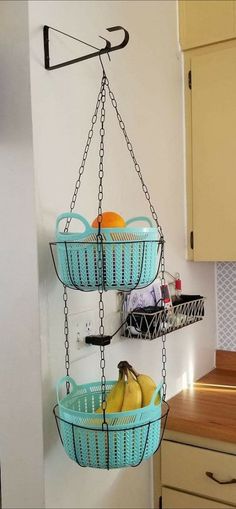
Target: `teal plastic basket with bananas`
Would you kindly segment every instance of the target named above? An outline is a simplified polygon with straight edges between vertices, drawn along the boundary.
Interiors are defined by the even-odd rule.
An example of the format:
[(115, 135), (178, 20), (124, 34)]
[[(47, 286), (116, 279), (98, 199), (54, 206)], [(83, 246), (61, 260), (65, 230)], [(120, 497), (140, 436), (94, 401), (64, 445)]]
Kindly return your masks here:
[[(166, 418), (167, 413), (162, 414), (162, 399), (161, 394), (162, 382), (157, 386), (154, 392), (149, 405), (135, 410), (110, 413), (106, 414), (107, 427), (103, 427), (103, 413), (95, 413), (96, 409), (102, 404), (101, 382), (79, 385), (70, 377), (64, 377), (58, 382), (57, 389), (58, 404), (54, 409), (54, 414), (56, 418), (58, 429), (63, 446), (68, 456), (82, 466), (87, 466), (92, 468), (109, 469), (137, 466), (141, 461), (150, 458), (159, 447), (162, 436), (162, 420)], [(70, 393), (62, 398), (60, 396), (60, 387), (66, 382), (70, 382), (72, 389)], [(115, 381), (107, 381), (106, 390), (108, 395), (116, 383)]]

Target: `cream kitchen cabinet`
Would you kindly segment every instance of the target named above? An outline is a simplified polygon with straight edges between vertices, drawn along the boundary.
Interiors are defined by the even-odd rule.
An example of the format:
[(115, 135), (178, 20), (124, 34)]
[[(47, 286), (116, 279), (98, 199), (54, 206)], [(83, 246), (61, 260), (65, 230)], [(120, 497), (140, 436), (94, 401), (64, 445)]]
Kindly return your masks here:
[[(205, 508), (236, 507), (236, 482), (232, 481), (236, 479), (236, 456), (233, 454), (212, 450), (197, 446), (183, 444), (168, 440), (164, 440), (162, 444), (161, 453), (161, 472), (162, 494), (162, 509), (193, 508)], [(224, 483), (231, 481), (231, 484), (220, 484), (219, 482)]]
[(183, 390), (168, 401), (170, 408), (160, 452), (154, 456), (154, 509), (185, 509), (232, 507), (236, 507), (236, 365), (236, 352), (226, 352), (216, 351), (216, 367), (188, 388)]
[(180, 43), (182, 49), (184, 50), (226, 40), (236, 37), (236, 4), (235, 0), (183, 0), (179, 2), (179, 21)]
[(189, 494), (175, 490), (176, 489), (163, 488), (162, 493), (162, 508), (165, 509), (212, 509), (229, 508), (233, 506), (231, 506), (213, 501), (212, 500)]
[(187, 224), (188, 246), (188, 259), (196, 261), (236, 261), (236, 242), (235, 238), (236, 226), (236, 85), (236, 39), (227, 42), (201, 48), (186, 52), (184, 56), (185, 80), (186, 145), (187, 193)]

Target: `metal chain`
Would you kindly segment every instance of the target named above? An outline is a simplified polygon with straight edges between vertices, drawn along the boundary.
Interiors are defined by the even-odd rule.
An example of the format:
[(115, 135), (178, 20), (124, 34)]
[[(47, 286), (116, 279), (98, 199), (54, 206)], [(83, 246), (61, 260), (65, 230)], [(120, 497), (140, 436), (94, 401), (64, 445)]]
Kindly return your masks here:
[[(100, 337), (104, 335), (104, 312), (103, 289), (103, 238), (101, 232), (102, 212), (103, 190), (104, 164), (103, 166), (104, 156), (104, 147), (105, 127), (104, 129), (105, 117), (106, 87), (107, 79), (105, 73), (103, 73), (101, 96), (100, 132), (99, 161), (99, 171), (98, 176), (99, 176), (98, 199), (98, 232), (97, 237), (98, 259), (98, 263), (99, 285), (98, 289), (99, 293), (99, 317), (100, 321), (99, 332)], [(107, 429), (108, 427), (106, 420), (106, 388), (105, 365), (105, 346), (101, 344), (100, 349), (101, 386), (103, 419), (102, 429)]]
[[(68, 300), (67, 289), (65, 285), (63, 291), (64, 311), (64, 330), (65, 340), (64, 344), (65, 348), (65, 361), (66, 375), (69, 376), (70, 363), (69, 354), (69, 336), (68, 315)], [(70, 384), (67, 380), (66, 385), (66, 389), (68, 395), (70, 391)]]
[[(112, 106), (115, 110), (119, 124), (125, 138), (127, 146), (134, 164), (135, 169), (140, 179), (143, 191), (148, 202), (152, 216), (156, 224), (160, 234), (161, 250), (161, 285), (165, 284), (164, 238), (162, 230), (147, 187), (143, 179), (140, 166), (136, 159), (132, 145), (126, 131), (125, 125), (118, 110), (117, 102), (113, 93), (110, 88), (109, 81), (104, 71), (94, 113), (91, 126), (86, 143), (79, 172), (70, 206), (70, 213), (74, 209), (81, 183), (81, 178), (84, 172), (87, 157), (94, 131), (94, 127), (97, 121), (99, 108), (101, 104), (100, 126), (99, 169), (98, 210), (98, 231), (97, 238), (98, 252), (99, 294), (99, 317), (100, 321), (99, 332), (100, 336), (104, 336), (104, 313), (103, 290), (103, 240), (101, 232), (102, 212), (103, 188), (104, 166), (103, 168), (104, 152), (104, 144), (105, 128), (104, 130), (105, 115), (106, 87), (107, 87)], [(67, 295), (67, 288), (64, 286), (63, 298), (64, 302), (64, 314), (65, 354), (65, 362), (66, 374), (69, 375), (70, 362), (69, 357), (69, 337)], [(105, 415), (106, 405), (106, 388), (105, 365), (105, 347), (101, 344), (100, 349), (101, 358), (100, 365), (102, 373), (101, 378), (102, 405), (103, 413), (103, 428), (107, 426)], [(166, 382), (166, 342), (165, 325), (163, 322), (162, 349), (162, 366), (163, 388), (163, 399), (165, 402), (167, 385)], [(68, 232), (71, 220), (72, 219), (68, 218), (63, 232)], [(70, 385), (67, 381), (67, 392), (68, 394)]]
[[(94, 127), (97, 121), (99, 108), (101, 103), (102, 96), (103, 82), (103, 77), (102, 79), (100, 89), (97, 99), (95, 110), (95, 111), (92, 117), (91, 126), (88, 135), (85, 147), (82, 158), (82, 162), (80, 167), (78, 177), (76, 181), (74, 191), (70, 205), (70, 212), (72, 212), (75, 206), (78, 194), (79, 189), (81, 185), (81, 178), (84, 172), (85, 166), (86, 161), (92, 138), (93, 138), (94, 131)], [(71, 218), (68, 218), (65, 225), (64, 232), (68, 232), (71, 220)]]
[[(85, 147), (82, 158), (82, 162), (79, 170), (79, 174), (75, 184), (74, 192), (72, 198), (70, 206), (70, 212), (72, 212), (75, 206), (78, 194), (79, 189), (81, 184), (81, 178), (84, 172), (86, 162), (91, 142), (94, 132), (94, 127), (97, 121), (99, 108), (101, 103), (102, 97), (102, 92), (104, 85), (104, 76), (102, 79), (100, 88), (96, 103), (95, 110), (92, 118), (90, 130), (89, 130)], [(69, 352), (69, 337), (68, 314), (68, 307), (67, 303), (68, 301), (67, 289), (64, 285), (63, 295), (64, 307), (64, 333), (65, 339), (64, 343), (65, 349), (65, 363), (66, 375), (69, 376), (70, 363)], [(71, 220), (71, 218), (68, 218), (65, 225), (64, 232), (68, 232)], [(66, 387), (67, 395), (70, 391), (70, 383), (66, 381)]]
[(104, 169), (103, 165), (104, 153), (104, 142), (105, 130), (104, 126), (105, 120), (105, 110), (106, 92), (105, 87), (107, 80), (105, 74), (102, 81), (101, 98), (101, 104), (100, 125), (101, 123), (100, 131), (100, 135), (99, 158), (99, 171), (98, 175), (99, 177), (98, 200), (98, 233), (100, 236), (101, 232), (102, 212), (103, 189), (103, 185)]
[(128, 150), (129, 151), (134, 164), (135, 169), (138, 175), (141, 182), (143, 191), (148, 202), (152, 216), (160, 232), (161, 239), (163, 237), (162, 229), (159, 223), (157, 215), (154, 207), (151, 202), (151, 198), (147, 187), (143, 179), (140, 166), (135, 156), (134, 151), (126, 130), (124, 122), (118, 110), (117, 102), (113, 93), (110, 87), (108, 79), (107, 81), (107, 86), (109, 93), (110, 100), (112, 105), (115, 110), (119, 124), (125, 138)]
[[(162, 384), (163, 395), (163, 401), (167, 400), (166, 399), (167, 384), (166, 381), (166, 363), (167, 359), (166, 352), (166, 321), (165, 304), (163, 299), (164, 312), (162, 314), (163, 318), (162, 327), (162, 376), (163, 386)], [(164, 243), (161, 247), (162, 251), (161, 252), (161, 265), (160, 269), (161, 275), (161, 286), (165, 285), (165, 268), (164, 247)]]
[[(160, 233), (161, 251), (161, 285), (165, 285), (165, 269), (164, 246), (164, 238), (162, 230), (156, 212), (152, 203), (150, 195), (147, 187), (143, 179), (140, 166), (135, 156), (134, 151), (126, 130), (124, 122), (118, 110), (118, 105), (113, 93), (110, 87), (108, 79), (106, 83), (109, 92), (109, 96), (113, 107), (115, 110), (119, 124), (125, 138), (128, 150), (129, 151), (134, 164), (135, 169), (138, 175), (141, 182), (143, 191), (148, 202), (152, 216), (155, 222)], [(167, 385), (166, 380), (166, 363), (167, 359), (166, 352), (166, 342), (165, 323), (164, 312), (163, 314), (163, 323), (162, 346), (162, 368), (163, 390), (163, 399), (165, 402), (166, 396)]]

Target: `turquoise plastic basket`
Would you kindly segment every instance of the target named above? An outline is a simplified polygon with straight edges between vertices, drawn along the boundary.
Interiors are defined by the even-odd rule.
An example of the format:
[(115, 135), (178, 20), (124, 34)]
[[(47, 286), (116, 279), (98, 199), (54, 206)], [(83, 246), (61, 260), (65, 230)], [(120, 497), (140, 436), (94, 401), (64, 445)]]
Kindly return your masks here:
[[(103, 469), (110, 469), (137, 466), (144, 459), (148, 459), (157, 449), (161, 440), (161, 412), (162, 404), (155, 405), (155, 400), (158, 392), (161, 396), (162, 383), (158, 386), (153, 395), (150, 405), (140, 409), (127, 412), (122, 412), (105, 415), (109, 430), (102, 430), (103, 414), (96, 414), (95, 410), (102, 404), (101, 383), (97, 382), (78, 386), (71, 377), (64, 377), (59, 381), (57, 386), (58, 414), (54, 411), (62, 443), (68, 456), (82, 466)], [(60, 386), (68, 380), (72, 387), (71, 393), (61, 399), (59, 393)], [(116, 382), (110, 381), (106, 383), (107, 394)]]
[[(155, 279), (160, 259), (159, 240), (159, 230), (153, 226), (152, 221), (146, 217), (137, 217), (129, 219), (124, 228), (102, 228), (102, 247), (97, 242), (97, 229), (91, 227), (88, 222), (83, 216), (73, 213), (64, 213), (58, 216), (56, 223), (57, 270), (58, 276), (62, 283), (68, 287), (89, 291), (96, 290), (101, 287), (105, 290), (121, 290), (126, 291), (147, 286)], [(59, 226), (62, 219), (76, 219), (83, 224), (85, 230), (81, 233), (75, 233), (60, 231)], [(145, 222), (149, 226), (144, 228), (130, 226), (133, 222)], [(98, 269), (100, 250), (102, 249), (102, 271)]]

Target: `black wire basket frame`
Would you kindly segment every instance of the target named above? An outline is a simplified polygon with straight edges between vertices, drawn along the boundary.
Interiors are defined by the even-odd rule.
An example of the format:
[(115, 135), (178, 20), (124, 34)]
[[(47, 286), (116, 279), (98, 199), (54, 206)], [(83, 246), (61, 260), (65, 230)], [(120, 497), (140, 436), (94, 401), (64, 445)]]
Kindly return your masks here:
[[(169, 406), (167, 402), (162, 400), (162, 415), (157, 419), (132, 427), (112, 430), (112, 426), (107, 425), (105, 429), (96, 429), (92, 427), (86, 427), (75, 424), (64, 419), (59, 415), (58, 404), (54, 406), (53, 411), (60, 439), (64, 449), (69, 457), (81, 467), (104, 468), (103, 461), (100, 456), (105, 456), (106, 469), (109, 470), (112, 468), (135, 467), (139, 466), (144, 459), (147, 459), (158, 451), (162, 441), (168, 415), (169, 411)], [(137, 433), (145, 427), (146, 435), (144, 442), (139, 450), (138, 459), (136, 458), (127, 465), (127, 454), (126, 447), (124, 447), (124, 456), (121, 460), (119, 456), (121, 451), (117, 451), (117, 466), (111, 465), (110, 454), (111, 444), (115, 442), (118, 434), (121, 433), (125, 443), (126, 434), (129, 433), (129, 438), (129, 442), (133, 440), (137, 444)], [(79, 438), (80, 430), (88, 432), (94, 432), (95, 436), (95, 444), (97, 435), (103, 434), (104, 438), (104, 449), (102, 452), (100, 445), (98, 446), (99, 439), (97, 437), (97, 445), (95, 457), (95, 465), (93, 459), (89, 453), (82, 453), (86, 447), (85, 440), (81, 441)], [(151, 428), (156, 425), (160, 426), (160, 433), (158, 437), (154, 448), (147, 458), (145, 456)], [(61, 429), (61, 425), (66, 425), (66, 440), (70, 439), (70, 441), (73, 445), (68, 454), (68, 448), (62, 435)], [(114, 446), (112, 453), (114, 458)], [(133, 431), (131, 439), (130, 436)]]
[[(58, 279), (63, 285), (71, 289), (87, 292), (96, 290), (102, 287), (105, 291), (114, 289), (113, 290), (128, 292), (139, 287), (144, 288), (153, 282), (159, 273), (163, 250), (164, 240), (150, 240), (139, 241), (127, 241), (123, 243), (103, 241), (101, 247), (102, 270), (99, 272), (95, 261), (92, 278), (85, 258), (83, 274), (81, 273), (79, 260), (80, 248), (92, 247), (96, 251), (100, 248), (97, 242), (72, 241), (70, 242), (50, 242), (50, 247), (54, 268)], [(125, 276), (125, 265), (129, 260), (125, 261), (125, 257), (119, 261), (122, 272), (118, 282), (116, 277), (111, 278), (107, 272), (107, 267), (106, 246), (111, 246), (115, 249), (116, 247), (124, 247), (130, 244), (141, 248), (141, 263), (136, 277), (132, 279), (132, 273), (129, 278)], [(145, 269), (144, 264), (144, 260), (146, 248), (151, 244), (156, 245), (157, 253), (157, 265), (150, 280), (145, 284), (141, 284), (143, 273)], [(66, 255), (64, 258), (65, 265), (66, 277), (64, 277), (59, 267), (58, 258), (55, 252), (58, 246), (64, 247), (64, 251)], [(70, 256), (71, 248), (73, 248), (77, 257), (76, 262), (76, 270)], [(118, 271), (114, 264), (112, 269), (114, 274)]]

